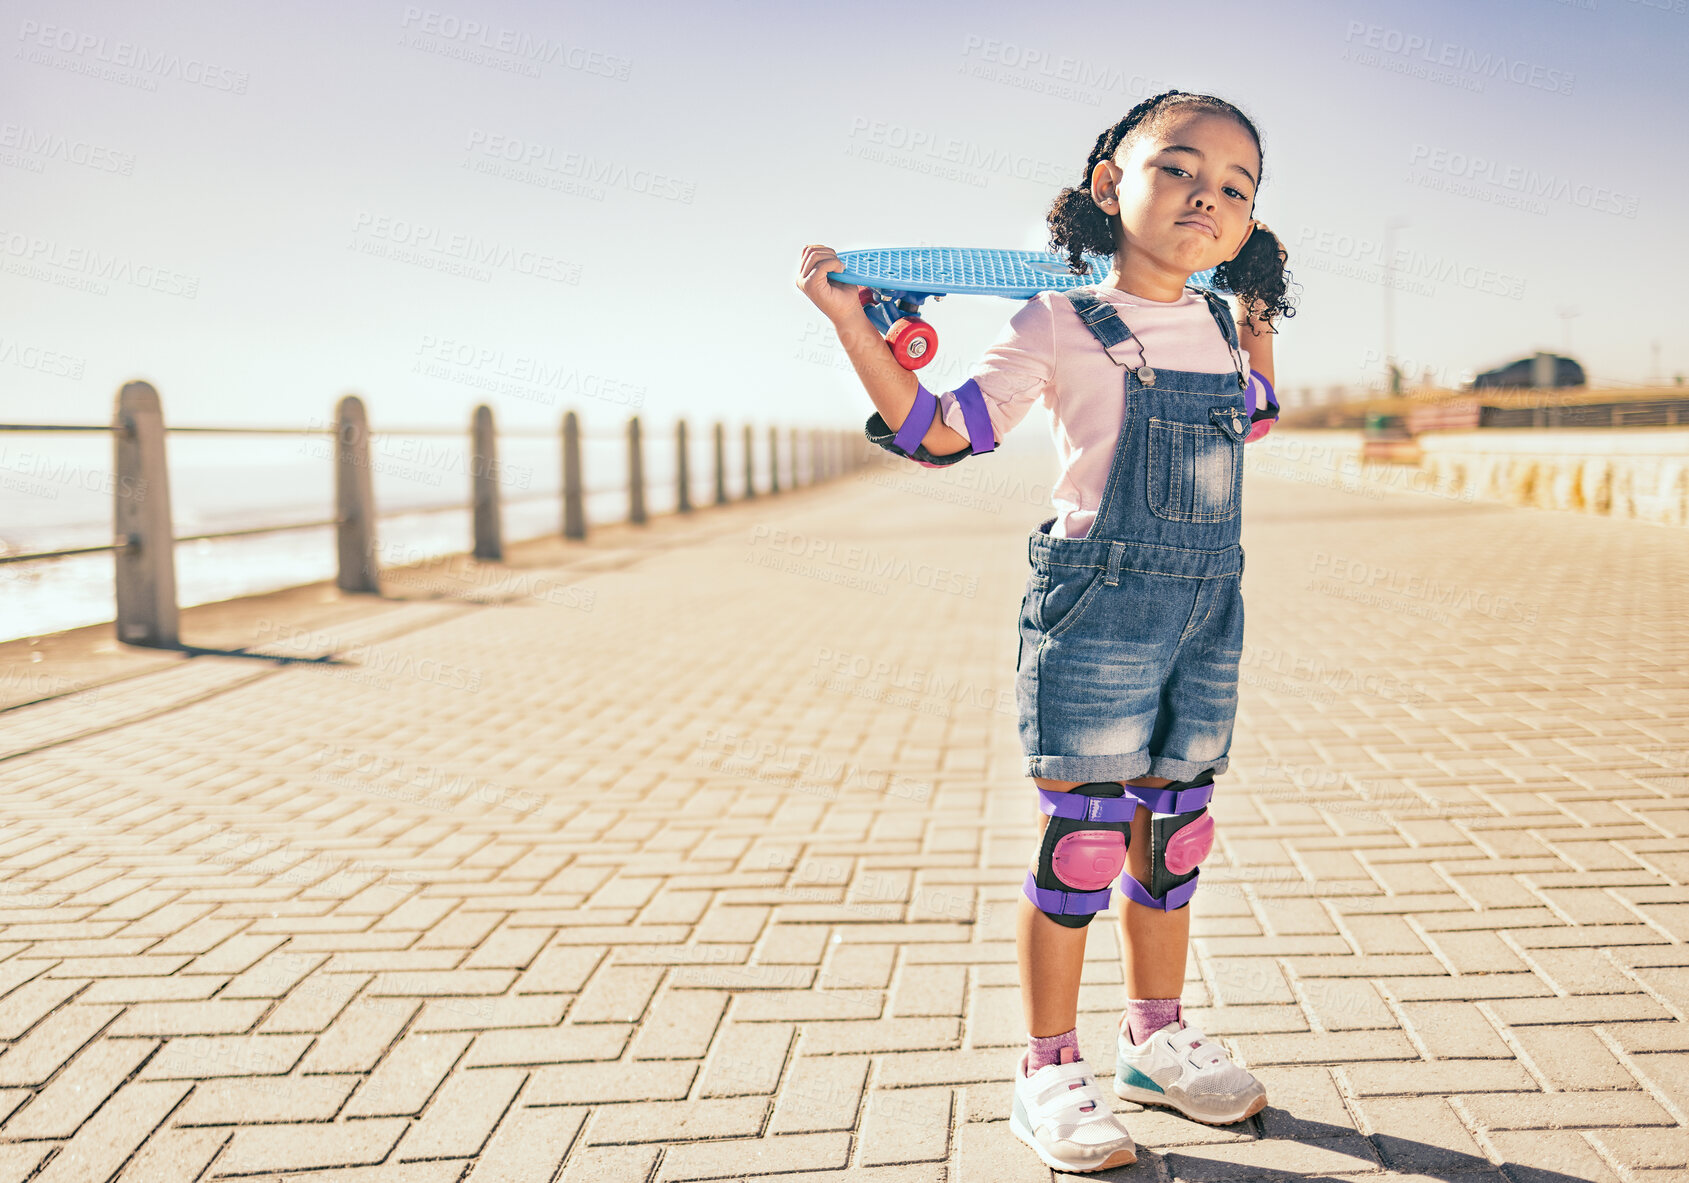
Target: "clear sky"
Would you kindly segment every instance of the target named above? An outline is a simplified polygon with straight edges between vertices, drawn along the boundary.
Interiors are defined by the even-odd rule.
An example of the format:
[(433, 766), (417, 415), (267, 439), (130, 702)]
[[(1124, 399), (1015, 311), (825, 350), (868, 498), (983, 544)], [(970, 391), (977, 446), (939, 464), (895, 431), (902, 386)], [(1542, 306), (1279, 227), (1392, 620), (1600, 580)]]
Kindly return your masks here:
[[(1156, 4), (544, 4), (529, 0), (346, 4), (2, 2), (0, 15), (0, 418), (105, 422), (116, 387), (133, 376), (160, 386), (169, 423), (310, 424), (347, 390), (365, 395), (376, 423), (460, 425), (489, 396), (506, 426), (549, 427), (571, 406), (601, 429), (640, 408), (655, 429), (676, 417), (859, 427), (871, 408), (829, 331), (793, 284), (802, 244), (1044, 246), (1044, 214), (1058, 187), (1077, 182), (1094, 137), (1140, 99), (1167, 87), (1220, 94), (1249, 112), (1265, 136), (1265, 174), (1255, 213), (1285, 240), (1301, 302), (1276, 344), (1281, 388), (1377, 382), (1384, 334), (1383, 235), (1397, 219), (1396, 352), (1444, 381), (1567, 341), (1597, 381), (1639, 383), (1661, 373), (1689, 371), (1683, 218), (1689, 16), (1680, 0)], [(953, 298), (930, 308), (942, 342), (930, 375), (956, 381), (1014, 309), (1008, 300)]]

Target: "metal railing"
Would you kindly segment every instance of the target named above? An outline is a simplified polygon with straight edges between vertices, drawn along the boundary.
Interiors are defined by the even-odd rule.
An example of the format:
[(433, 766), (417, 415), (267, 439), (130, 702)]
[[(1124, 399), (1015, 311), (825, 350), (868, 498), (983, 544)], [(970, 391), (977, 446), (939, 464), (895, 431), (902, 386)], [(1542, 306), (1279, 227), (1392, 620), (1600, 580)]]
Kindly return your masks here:
[[(575, 411), (565, 412), (561, 423), (562, 489), (504, 498), (499, 489), (497, 450), (499, 437), (557, 438), (546, 431), (496, 432), (491, 406), (475, 406), (470, 429), (470, 500), (376, 513), (368, 448), (371, 435), (462, 437), (460, 432), (438, 428), (371, 431), (362, 399), (350, 394), (337, 401), (333, 427), (165, 427), (159, 394), (151, 384), (133, 380), (119, 390), (112, 424), (0, 424), (0, 432), (111, 432), (114, 445), (114, 537), (111, 544), (0, 554), (0, 565), (111, 551), (115, 558), (116, 633), (122, 643), (153, 647), (179, 647), (174, 551), (176, 544), (329, 527), (336, 528), (337, 587), (343, 591), (380, 593), (375, 524), (383, 518), (468, 510), (472, 517), (471, 555), (479, 561), (503, 560), (502, 507), (507, 502), (561, 499), (560, 536), (583, 541), (587, 530), (585, 503), (590, 496), (626, 491), (629, 523), (647, 524), (643, 440), (639, 415), (630, 416), (624, 432), (590, 434), (583, 438), (627, 440), (628, 484), (587, 489), (582, 480), (581, 429)], [(165, 443), (165, 434), (333, 435), (336, 514), (330, 518), (177, 536), (173, 533)], [(862, 468), (874, 448), (860, 435), (844, 430), (808, 428), (810, 485)], [(675, 426), (677, 514), (693, 513), (685, 419)], [(724, 423), (713, 423), (714, 505), (728, 505)], [(745, 424), (743, 499), (756, 497), (753, 428)], [(768, 493), (779, 493), (780, 429), (771, 425), (768, 435)], [(800, 428), (793, 426), (789, 435), (789, 488), (799, 487)]]

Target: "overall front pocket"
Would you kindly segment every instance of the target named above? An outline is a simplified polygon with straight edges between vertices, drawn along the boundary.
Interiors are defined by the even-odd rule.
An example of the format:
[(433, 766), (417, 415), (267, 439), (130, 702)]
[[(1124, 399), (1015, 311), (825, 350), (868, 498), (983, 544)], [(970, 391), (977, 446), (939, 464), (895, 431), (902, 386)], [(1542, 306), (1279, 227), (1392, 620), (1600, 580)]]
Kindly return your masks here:
[(1099, 567), (1052, 564), (1039, 569), (1032, 581), (1030, 619), (1047, 637), (1058, 634), (1078, 620), (1102, 584), (1103, 569)]
[(1230, 407), (1211, 408), (1208, 424), (1151, 418), (1148, 423), (1147, 501), (1154, 515), (1172, 521), (1213, 522), (1230, 520), (1237, 515), (1242, 474), (1243, 444), (1250, 424), (1240, 411)]

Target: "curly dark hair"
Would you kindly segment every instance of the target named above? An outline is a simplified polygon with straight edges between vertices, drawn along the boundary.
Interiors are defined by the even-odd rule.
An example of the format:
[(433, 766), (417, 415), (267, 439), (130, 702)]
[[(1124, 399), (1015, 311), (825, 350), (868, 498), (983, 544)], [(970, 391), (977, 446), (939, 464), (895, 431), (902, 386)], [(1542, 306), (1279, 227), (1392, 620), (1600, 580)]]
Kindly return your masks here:
[[(1110, 256), (1116, 251), (1114, 220), (1096, 204), (1090, 189), (1092, 173), (1099, 162), (1112, 159), (1123, 142), (1150, 128), (1173, 109), (1193, 108), (1234, 118), (1248, 131), (1260, 151), (1261, 137), (1251, 120), (1231, 103), (1211, 95), (1169, 90), (1142, 101), (1096, 139), (1078, 186), (1062, 189), (1053, 202), (1047, 216), (1052, 251), (1066, 253), (1068, 266), (1075, 275), (1087, 270), (1082, 254)], [(1269, 328), (1274, 319), (1296, 314), (1286, 294), (1290, 278), (1284, 264), (1288, 258), (1279, 240), (1265, 226), (1257, 225), (1237, 257), (1216, 267), (1213, 281), (1218, 289), (1238, 295)], [(1261, 181), (1265, 179), (1264, 155)]]

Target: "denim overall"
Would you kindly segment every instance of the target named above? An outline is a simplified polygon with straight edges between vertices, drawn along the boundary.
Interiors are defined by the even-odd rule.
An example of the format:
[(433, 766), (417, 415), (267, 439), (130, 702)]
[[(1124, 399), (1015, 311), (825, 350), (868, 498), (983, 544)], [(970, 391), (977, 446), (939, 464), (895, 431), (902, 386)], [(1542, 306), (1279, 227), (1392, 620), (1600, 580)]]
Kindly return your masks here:
[[(1015, 688), (1026, 775), (1076, 782), (1127, 780), (1147, 775), (1182, 781), (1225, 771), (1235, 716), (1244, 616), (1240, 587), (1244, 558), (1240, 542), (1243, 447), (1251, 425), (1245, 409), (1246, 372), (1204, 373), (1154, 367), (1113, 305), (1081, 288), (1064, 294), (1105, 351), (1122, 369), (1125, 413), (1095, 519), (1085, 538), (1052, 538), (1050, 517), (1029, 535), (1030, 573), (1019, 617), (1020, 642)], [(1201, 291), (1235, 359), (1240, 357), (1235, 325), (1219, 297)]]

